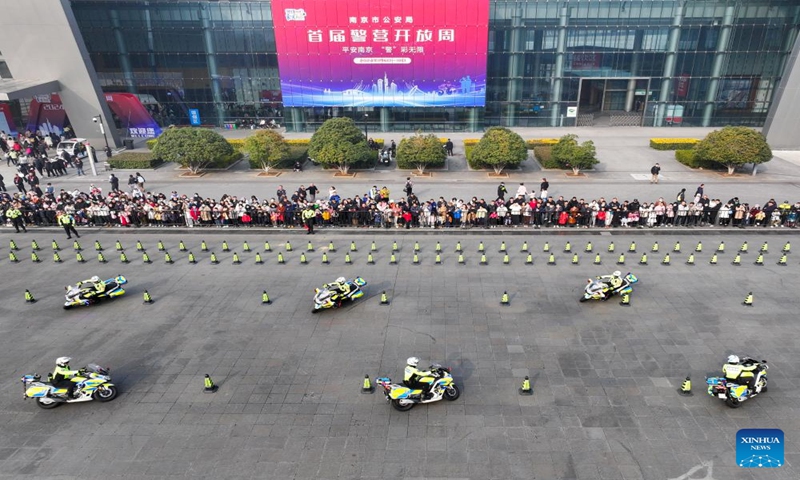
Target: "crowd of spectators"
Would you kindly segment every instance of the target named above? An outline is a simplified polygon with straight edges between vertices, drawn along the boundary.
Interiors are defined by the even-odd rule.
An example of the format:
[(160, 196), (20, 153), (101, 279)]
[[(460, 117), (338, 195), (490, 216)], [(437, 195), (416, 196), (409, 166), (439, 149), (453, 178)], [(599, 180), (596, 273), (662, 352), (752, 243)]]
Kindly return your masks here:
[(538, 196), (521, 184), (512, 196), (502, 182), (493, 197), (420, 199), (413, 191), (413, 183), (409, 177), (401, 195), (391, 196), (388, 188), (373, 186), (360, 196), (342, 198), (332, 186), (324, 196), (314, 184), (287, 191), (281, 185), (271, 198), (224, 195), (218, 198), (181, 194), (175, 191), (167, 195), (146, 190), (144, 177), (138, 173), (129, 176), (126, 188), (120, 190), (118, 177), (111, 173), (108, 190), (93, 184), (88, 191), (57, 189), (49, 181), (43, 186), (40, 177), (45, 171), (48, 177), (66, 174), (68, 168), (82, 169), (68, 156), (49, 160), (44, 164), (37, 164), (36, 159), (46, 158), (52, 142), (34, 135), (25, 136), (0, 142), (6, 156), (16, 151), (15, 161), (18, 171), (13, 180), (17, 192), (9, 193), (0, 174), (0, 218), (11, 224), (8, 212), (21, 217), (24, 225), (50, 226), (59, 224), (60, 215), (70, 215), (77, 226), (136, 227), (148, 226), (233, 227), (261, 226), (294, 228), (309, 224), (307, 215), (304, 222), (303, 211), (311, 208), (313, 221), (318, 226), (388, 228), (655, 228), (720, 226), (745, 227), (796, 227), (800, 202), (767, 200), (763, 205), (741, 202), (737, 196), (726, 201), (708, 197), (702, 183), (690, 198), (684, 188), (672, 199), (659, 198), (647, 201), (598, 198), (594, 199), (555, 197), (548, 194), (549, 183), (543, 178)]

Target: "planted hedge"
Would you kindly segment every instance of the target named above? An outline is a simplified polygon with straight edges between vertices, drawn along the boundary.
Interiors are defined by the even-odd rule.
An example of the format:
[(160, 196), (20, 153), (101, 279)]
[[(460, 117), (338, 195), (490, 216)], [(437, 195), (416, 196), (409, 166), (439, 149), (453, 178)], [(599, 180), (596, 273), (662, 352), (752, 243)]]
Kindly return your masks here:
[(525, 142), (528, 149), (531, 150), (539, 146), (549, 146), (551, 147), (559, 142), (559, 139), (555, 138), (542, 138), (540, 139), (530, 139)]
[(684, 138), (650, 138), (650, 148), (658, 150), (682, 150), (691, 149), (699, 143), (700, 139)]
[(533, 152), (536, 159), (544, 169), (568, 169), (568, 167), (565, 167), (552, 158), (552, 152), (553, 146), (537, 146), (533, 148)]
[(134, 170), (153, 169), (164, 163), (162, 160), (153, 158), (151, 153), (122, 152), (115, 155), (108, 160), (108, 164), (114, 169), (125, 169)]
[(724, 166), (716, 162), (699, 158), (696, 154), (695, 150), (691, 149), (680, 149), (675, 151), (675, 157), (678, 162), (691, 168), (700, 168), (714, 170), (723, 170)]

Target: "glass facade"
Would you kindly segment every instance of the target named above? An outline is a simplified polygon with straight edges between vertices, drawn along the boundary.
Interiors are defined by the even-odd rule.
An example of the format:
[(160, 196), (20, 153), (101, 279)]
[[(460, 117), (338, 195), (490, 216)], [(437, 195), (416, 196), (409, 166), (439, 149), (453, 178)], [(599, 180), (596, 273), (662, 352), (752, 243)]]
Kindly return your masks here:
[(578, 0), (564, 1), (486, 0), (490, 2), (486, 108), (283, 108), (271, 10), (269, 1), (192, 2), (184, 1), (73, 0), (73, 10), (104, 91), (136, 93), (161, 124), (189, 123), (188, 109), (199, 109), (203, 124), (239, 124), (271, 118), (295, 131), (312, 131), (331, 116), (351, 116), (371, 130), (474, 130), (493, 125), (522, 127), (591, 125), (648, 126), (677, 126), (762, 125), (796, 38), (800, 21), (800, 0), (696, 1), (636, 0)]

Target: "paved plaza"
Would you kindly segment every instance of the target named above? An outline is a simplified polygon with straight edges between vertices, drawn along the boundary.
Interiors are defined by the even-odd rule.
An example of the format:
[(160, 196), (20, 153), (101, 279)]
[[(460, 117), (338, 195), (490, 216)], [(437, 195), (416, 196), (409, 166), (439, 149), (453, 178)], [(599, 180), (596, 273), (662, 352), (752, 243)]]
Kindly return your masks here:
[[(0, 349), (0, 478), (191, 478), (614, 479), (796, 479), (800, 426), (796, 396), (800, 242), (784, 266), (777, 265), (784, 244), (797, 238), (771, 230), (727, 233), (685, 231), (656, 234), (580, 232), (471, 232), (375, 234), (324, 231), (312, 237), (284, 231), (140, 231), (81, 232), (86, 263), (77, 264), (71, 242), (58, 235), (63, 263), (53, 264), (50, 243), (57, 230), (0, 235), (0, 267), (3, 273)], [(21, 374), (48, 372), (60, 355), (72, 355), (74, 366), (94, 362), (110, 366), (121, 396), (109, 403), (88, 402), (44, 411), (22, 396)], [(463, 392), (459, 400), (418, 406), (406, 413), (394, 411), (381, 394), (360, 394), (364, 374), (401, 380), (405, 359), (412, 355), (450, 367)], [(705, 393), (704, 376), (719, 369), (731, 352), (769, 359), (770, 391), (734, 410)], [(784, 429), (787, 465), (778, 469), (743, 469), (735, 465), (735, 433), (744, 427)], [(63, 285), (94, 275), (128, 277), (127, 294), (113, 303), (63, 311)], [(578, 303), (587, 278), (618, 269), (635, 273), (640, 278), (627, 309), (617, 301)], [(340, 275), (367, 279), (366, 296), (346, 308), (311, 315), (313, 288)], [(687, 374), (692, 377), (694, 397), (681, 396), (676, 391)], [(214, 395), (201, 392), (206, 372), (220, 387)], [(535, 394), (521, 397), (517, 390), (528, 374)], [(132, 263), (123, 266), (113, 245), (119, 239)], [(730, 264), (744, 240), (750, 245), (739, 266)], [(30, 262), (32, 239), (42, 247), (40, 264)], [(199, 246), (204, 239), (221, 262), (215, 266)], [(19, 245), (19, 263), (8, 262), (11, 238)], [(199, 261), (193, 266), (178, 248), (181, 239)], [(99, 239), (108, 263), (99, 264), (92, 244)], [(168, 266), (156, 246), (161, 239), (175, 263)], [(153, 263), (144, 265), (135, 241), (141, 240)], [(693, 266), (684, 263), (700, 241), (704, 245)], [(762, 267), (753, 264), (764, 241), (769, 243)], [(722, 241), (726, 247), (715, 266), (708, 263)], [(564, 250), (567, 240), (578, 255), (578, 266)], [(398, 241), (397, 265), (389, 264), (393, 241)], [(479, 242), (484, 242), (488, 265), (480, 265)], [(26, 288), (39, 300), (32, 305), (23, 301)], [(459, 264), (455, 246), (461, 241), (465, 264)], [(414, 242), (420, 242), (419, 264), (413, 264)], [(522, 243), (527, 242), (534, 264), (527, 264)], [(155, 298), (151, 306), (141, 302), (145, 289)], [(741, 305), (750, 290), (754, 296), (754, 307)], [(499, 305), (504, 290), (510, 295), (510, 306)], [(260, 303), (264, 289), (272, 299), (271, 306)], [(510, 263), (503, 264), (502, 241), (506, 244)], [(437, 241), (442, 247), (441, 264), (435, 263)], [(547, 242), (557, 263), (548, 266)], [(374, 265), (366, 264), (374, 240)], [(385, 290), (391, 305), (379, 304)], [(234, 250), (243, 264), (231, 264)], [(670, 251), (671, 266), (660, 264)], [(603, 265), (592, 265), (598, 252)], [(637, 264), (647, 252), (648, 265)], [(624, 252), (625, 266), (615, 265)], [(232, 251), (220, 251), (224, 240)], [(280, 251), (287, 263), (276, 263)], [(256, 252), (265, 264), (255, 265)], [(252, 251), (241, 251), (246, 240)]]

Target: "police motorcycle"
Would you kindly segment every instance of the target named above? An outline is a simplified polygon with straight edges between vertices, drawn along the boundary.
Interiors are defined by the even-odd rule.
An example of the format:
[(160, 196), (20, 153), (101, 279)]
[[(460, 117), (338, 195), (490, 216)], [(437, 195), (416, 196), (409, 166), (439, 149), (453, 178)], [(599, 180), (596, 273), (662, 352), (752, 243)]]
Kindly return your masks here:
[[(600, 277), (593, 279), (589, 279), (584, 291), (584, 295), (578, 300), (582, 303), (591, 300), (607, 300), (614, 295), (623, 295), (632, 293), (633, 290), (632, 285), (638, 282), (638, 277), (629, 272), (623, 277), (620, 271), (616, 271), (612, 275)], [(622, 278), (622, 284), (616, 288), (612, 286), (610, 280), (614, 276)]]
[(454, 401), (459, 398), (461, 391), (454, 381), (449, 367), (444, 367), (438, 364), (429, 366), (429, 370), (435, 379), (430, 388), (428, 396), (423, 389), (412, 389), (402, 385), (392, 383), (390, 378), (386, 377), (380, 377), (376, 379), (376, 383), (383, 388), (386, 399), (396, 410), (404, 412), (409, 410), (417, 404), (424, 404), (436, 402), (444, 399), (450, 401)]
[[(731, 408), (739, 408), (743, 402), (766, 392), (768, 388), (767, 385), (768, 381), (766, 373), (769, 367), (766, 360), (757, 361), (749, 357), (743, 357), (740, 365), (726, 365), (726, 375), (739, 376), (736, 380), (727, 379), (725, 375), (717, 377), (710, 377), (706, 379), (707, 386), (707, 393), (711, 396), (724, 401)], [(754, 374), (754, 387), (751, 388), (747, 381), (739, 375), (743, 367), (754, 365), (758, 367), (751, 372)]]
[(24, 389), (24, 399), (35, 398), (38, 406), (44, 409), (51, 409), (65, 403), (78, 403), (96, 400), (103, 402), (107, 402), (116, 398), (118, 392), (116, 386), (111, 382), (110, 369), (91, 363), (81, 370), (79, 374), (71, 378), (71, 382), (75, 383), (73, 397), (68, 397), (68, 388), (58, 388), (52, 384), (52, 374), (48, 374), (48, 381), (41, 381), (41, 376), (35, 373), (30, 375), (24, 375), (21, 379)]
[[(344, 301), (354, 301), (364, 295), (364, 291), (360, 288), (364, 286), (368, 283), (361, 277), (357, 277), (352, 280), (348, 280), (343, 277), (339, 277), (334, 284), (325, 284), (320, 288), (315, 288), (314, 307), (312, 313), (316, 313), (322, 310), (342, 307)], [(336, 285), (341, 284), (349, 287), (349, 291), (343, 294)]]
[(122, 274), (104, 281), (105, 287), (104, 291), (100, 293), (96, 293), (94, 282), (100, 282), (99, 277), (95, 276), (87, 281), (80, 282), (75, 285), (65, 287), (66, 292), (65, 297), (64, 309), (67, 310), (76, 306), (88, 306), (99, 302), (103, 300), (118, 297), (125, 294), (125, 290), (122, 288), (127, 282), (126, 278)]

